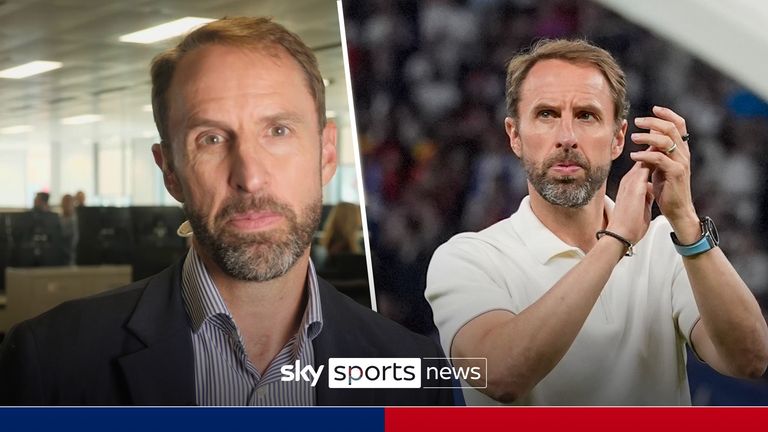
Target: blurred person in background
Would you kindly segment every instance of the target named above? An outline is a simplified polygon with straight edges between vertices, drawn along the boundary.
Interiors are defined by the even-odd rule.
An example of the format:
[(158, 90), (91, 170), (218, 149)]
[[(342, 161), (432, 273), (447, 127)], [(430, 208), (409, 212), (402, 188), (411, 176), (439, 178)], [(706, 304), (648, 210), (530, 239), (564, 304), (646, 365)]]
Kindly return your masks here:
[(50, 201), (50, 194), (46, 192), (37, 192), (33, 200), (32, 211), (37, 212), (50, 212), (49, 199)]
[(74, 198), (75, 202), (75, 206), (79, 207), (82, 206), (86, 206), (86, 197), (85, 193), (81, 190), (80, 190), (78, 191), (77, 191)]
[(331, 209), (326, 220), (322, 231), (322, 235), (313, 251), (313, 262), (317, 263), (318, 273), (331, 282), (338, 288), (362, 304), (369, 305), (371, 300), (366, 259), (362, 245), (362, 227), (360, 206), (346, 202), (340, 202)]
[(335, 254), (347, 253), (352, 254), (362, 254), (362, 249), (360, 243), (360, 235), (362, 228), (361, 215), (359, 206), (355, 204), (344, 202), (340, 202), (333, 207), (329, 214), (322, 231), (323, 234), (319, 244), (324, 247), (327, 255), (331, 256)]
[(76, 261), (76, 250), (79, 237), (79, 232), (78, 223), (75, 205), (76, 205), (75, 199), (71, 194), (66, 194), (62, 197), (61, 204), (61, 210), (60, 219), (61, 225), (63, 246), (65, 250), (65, 254), (68, 264), (74, 265)]

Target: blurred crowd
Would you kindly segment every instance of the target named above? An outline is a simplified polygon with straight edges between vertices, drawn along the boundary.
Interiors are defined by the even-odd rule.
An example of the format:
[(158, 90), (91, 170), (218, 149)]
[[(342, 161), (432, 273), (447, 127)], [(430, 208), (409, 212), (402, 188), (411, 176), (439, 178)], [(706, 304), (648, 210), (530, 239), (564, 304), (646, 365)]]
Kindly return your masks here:
[[(434, 249), (458, 232), (479, 230), (512, 214), (527, 191), (524, 171), (509, 148), (503, 126), (505, 63), (513, 54), (540, 38), (583, 37), (610, 51), (626, 71), (631, 102), (630, 118), (648, 115), (653, 105), (668, 106), (685, 117), (691, 135), (693, 192), (698, 214), (713, 217), (721, 233), (722, 247), (766, 310), (768, 303), (768, 189), (765, 182), (768, 159), (761, 149), (768, 147), (768, 105), (745, 88), (685, 51), (592, 2), (555, 0), (424, 0), (375, 0), (363, 2), (343, 2), (358, 129), (361, 139), (366, 200), (379, 311), (424, 334), (434, 332), (431, 313), (423, 295), (427, 267)], [(615, 161), (607, 188), (613, 198), (620, 179), (632, 164), (627, 153), (638, 148), (628, 141), (623, 155)]]

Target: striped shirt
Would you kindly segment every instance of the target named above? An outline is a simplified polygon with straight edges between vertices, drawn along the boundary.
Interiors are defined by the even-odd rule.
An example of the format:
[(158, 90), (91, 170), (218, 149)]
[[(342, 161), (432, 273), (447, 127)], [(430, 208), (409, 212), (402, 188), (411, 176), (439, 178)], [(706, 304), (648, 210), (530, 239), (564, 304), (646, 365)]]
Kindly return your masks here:
[(191, 327), (194, 358), (196, 403), (202, 405), (247, 406), (280, 406), (315, 405), (315, 392), (308, 381), (281, 381), (281, 366), (294, 364), (298, 360), (302, 366), (315, 364), (312, 341), (322, 330), (322, 317), (317, 278), (314, 268), (310, 260), (307, 277), (307, 305), (297, 333), (285, 345), (262, 374), (252, 365), (247, 356), (240, 331), (198, 254), (191, 248), (184, 262), (182, 273), (182, 296)]

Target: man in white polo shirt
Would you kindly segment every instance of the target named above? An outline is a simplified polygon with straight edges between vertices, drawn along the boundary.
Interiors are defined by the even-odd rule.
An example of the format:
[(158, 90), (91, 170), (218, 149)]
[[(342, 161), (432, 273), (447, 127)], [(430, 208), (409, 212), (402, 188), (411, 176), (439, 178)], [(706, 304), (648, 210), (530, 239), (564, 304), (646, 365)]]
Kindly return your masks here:
[[(623, 72), (609, 53), (584, 41), (540, 41), (529, 51), (512, 58), (507, 68), (507, 116), (505, 124), (513, 152), (521, 159), (527, 172), (529, 193), (512, 216), (480, 232), (459, 234), (435, 251), (428, 273), (426, 295), (432, 307), (445, 351), (453, 357), (487, 357), (487, 388), (465, 391), (467, 404), (509, 403), (543, 405), (690, 405), (684, 344), (690, 344), (699, 357), (721, 373), (742, 377), (760, 377), (768, 364), (768, 329), (755, 299), (718, 246), (717, 232), (711, 220), (697, 215), (690, 193), (690, 153), (685, 120), (668, 108), (654, 107), (653, 116), (634, 119), (641, 132), (633, 134), (630, 139), (649, 148), (629, 154), (636, 163), (621, 181), (615, 204), (606, 196), (606, 180), (611, 163), (622, 153), (627, 126), (628, 103)], [(651, 221), (651, 206), (655, 200), (663, 215)], [(469, 366), (473, 360), (456, 361)]]

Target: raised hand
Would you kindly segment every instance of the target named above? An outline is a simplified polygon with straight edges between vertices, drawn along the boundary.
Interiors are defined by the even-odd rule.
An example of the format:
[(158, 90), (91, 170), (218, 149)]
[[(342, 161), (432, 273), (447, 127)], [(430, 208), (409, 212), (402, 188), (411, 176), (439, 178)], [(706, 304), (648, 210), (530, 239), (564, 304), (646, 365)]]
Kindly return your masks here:
[(649, 226), (651, 218), (651, 208), (654, 198), (654, 194), (651, 184), (648, 180), (651, 170), (644, 163), (636, 162), (634, 166), (625, 174), (620, 183), (616, 199), (616, 203), (609, 220), (607, 230), (621, 235), (633, 244), (637, 243), (645, 234)]
[(653, 170), (652, 181), (654, 195), (661, 211), (669, 220), (677, 233), (679, 227), (698, 226), (698, 219), (693, 205), (690, 181), (690, 151), (686, 126), (684, 118), (668, 108), (656, 106), (652, 109), (655, 117), (639, 117), (635, 119), (635, 124), (640, 128), (650, 130), (646, 133), (633, 133), (631, 137), (632, 141), (638, 144), (650, 146), (645, 150), (631, 153), (630, 157), (637, 162), (642, 162)]

